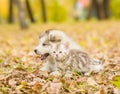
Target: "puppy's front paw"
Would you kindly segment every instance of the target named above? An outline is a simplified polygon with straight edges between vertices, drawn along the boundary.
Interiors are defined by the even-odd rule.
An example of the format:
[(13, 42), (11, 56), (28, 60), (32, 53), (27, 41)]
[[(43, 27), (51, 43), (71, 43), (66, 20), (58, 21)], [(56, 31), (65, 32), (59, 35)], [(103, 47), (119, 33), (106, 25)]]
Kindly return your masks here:
[(40, 77), (45, 77), (46, 79), (49, 75), (47, 71), (40, 71)]
[(48, 68), (44, 66), (45, 67), (41, 67), (40, 69), (41, 71), (45, 71), (50, 72), (49, 68)]
[(51, 76), (61, 76), (61, 73), (57, 71), (50, 73)]

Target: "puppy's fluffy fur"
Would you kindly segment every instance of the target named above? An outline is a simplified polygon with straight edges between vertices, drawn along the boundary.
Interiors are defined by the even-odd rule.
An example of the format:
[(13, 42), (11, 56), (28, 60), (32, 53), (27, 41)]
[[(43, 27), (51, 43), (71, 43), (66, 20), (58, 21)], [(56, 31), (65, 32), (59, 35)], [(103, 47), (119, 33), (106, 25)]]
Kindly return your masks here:
[(40, 39), (40, 43), (39, 44), (35, 49), (35, 53), (39, 55), (41, 55), (42, 60), (45, 60), (45, 62), (43, 66), (40, 70), (45, 71), (52, 72), (56, 72), (57, 70), (57, 69), (56, 65), (53, 59), (49, 54), (50, 54), (51, 47), (51, 43), (55, 44), (58, 43), (69, 43), (69, 50), (74, 49), (82, 50), (82, 48), (71, 39), (62, 31), (60, 30), (49, 30), (45, 31), (42, 35), (41, 33)]

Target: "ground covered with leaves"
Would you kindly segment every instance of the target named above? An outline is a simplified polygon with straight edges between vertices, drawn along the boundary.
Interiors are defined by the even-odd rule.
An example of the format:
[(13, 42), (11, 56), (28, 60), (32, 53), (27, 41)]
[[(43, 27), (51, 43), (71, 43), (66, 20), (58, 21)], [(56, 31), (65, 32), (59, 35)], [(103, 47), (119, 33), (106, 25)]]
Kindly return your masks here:
[[(94, 21), (96, 22), (86, 22), (67, 24), (69, 23), (63, 24), (37, 24), (31, 25), (30, 29), (24, 30), (20, 30), (20, 28), (16, 25), (0, 25), (0, 94), (120, 94), (120, 22), (114, 21), (106, 21), (98, 22)], [(105, 60), (104, 67), (105, 65), (104, 70), (97, 74), (93, 74), (89, 77), (83, 76), (77, 73), (76, 72), (72, 78), (56, 77), (50, 76), (47, 72), (43, 72), (39, 71), (39, 69), (42, 65), (43, 62), (41, 61), (39, 56), (35, 55), (33, 50), (37, 45), (39, 42), (39, 37), (40, 33), (48, 29), (58, 29), (62, 30), (75, 41), (87, 52), (91, 55), (91, 56), (96, 57), (104, 56)]]

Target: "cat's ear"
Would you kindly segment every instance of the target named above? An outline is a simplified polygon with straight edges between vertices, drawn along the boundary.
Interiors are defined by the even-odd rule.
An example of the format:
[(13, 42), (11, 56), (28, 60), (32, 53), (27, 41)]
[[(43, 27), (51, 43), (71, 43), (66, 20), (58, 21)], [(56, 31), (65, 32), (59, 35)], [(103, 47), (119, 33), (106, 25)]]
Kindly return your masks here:
[(69, 44), (70, 46), (69, 42), (66, 42), (64, 45), (66, 49), (69, 49)]

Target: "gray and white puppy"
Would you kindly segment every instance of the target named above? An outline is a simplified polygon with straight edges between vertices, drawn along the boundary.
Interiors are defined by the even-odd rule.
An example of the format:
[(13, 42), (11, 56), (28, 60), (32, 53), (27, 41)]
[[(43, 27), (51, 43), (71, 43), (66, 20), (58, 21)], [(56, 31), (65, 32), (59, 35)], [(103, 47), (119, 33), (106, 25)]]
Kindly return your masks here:
[(36, 47), (34, 51), (35, 51), (36, 54), (41, 55), (41, 60), (46, 60), (44, 64), (40, 70), (50, 72), (50, 73), (55, 72), (56, 74), (57, 69), (56, 65), (53, 59), (50, 55), (51, 47), (51, 42), (52, 44), (61, 43), (69, 43), (69, 48), (70, 50), (75, 49), (82, 50), (82, 48), (77, 44), (62, 31), (60, 30), (49, 30), (45, 31), (45, 32), (41, 34), (40, 38), (40, 42), (38, 46)]

